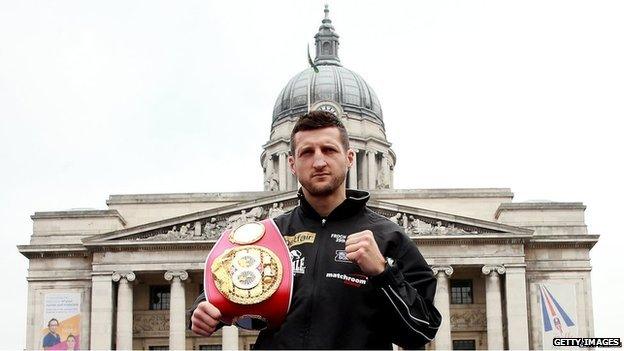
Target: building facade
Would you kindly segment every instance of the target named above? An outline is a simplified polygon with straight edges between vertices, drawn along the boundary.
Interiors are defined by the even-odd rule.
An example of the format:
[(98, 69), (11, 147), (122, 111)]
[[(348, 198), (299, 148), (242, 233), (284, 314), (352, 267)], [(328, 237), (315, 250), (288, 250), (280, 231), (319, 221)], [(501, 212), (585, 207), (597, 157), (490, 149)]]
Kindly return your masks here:
[(63, 349), (73, 336), (81, 349), (250, 349), (257, 333), (226, 327), (207, 339), (186, 330), (186, 310), (203, 288), (203, 269), (207, 254), (222, 231), (245, 222), (276, 216), (297, 206), (297, 181), (287, 168), (290, 131), (299, 115), (314, 109), (328, 110), (340, 117), (349, 131), (351, 147), (357, 152), (356, 162), (347, 176), (347, 187), (370, 190), (370, 208), (402, 226), (426, 258), (438, 280), (435, 303), (444, 318), (435, 340), (426, 349), (550, 349), (555, 336), (593, 337), (590, 251), (599, 237), (588, 233), (582, 203), (541, 202), (514, 202), (511, 190), (506, 188), (462, 189), (393, 189), (393, 173), (397, 157), (386, 137), (381, 105), (373, 90), (360, 75), (342, 66), (338, 54), (339, 40), (326, 8), (324, 18), (316, 36), (316, 72), (309, 68), (295, 75), (279, 94), (274, 108), (270, 136), (259, 159), (264, 173), (264, 191), (251, 192), (129, 195), (110, 195), (105, 210), (37, 212), (32, 215), (33, 233), (28, 244), (17, 247), (28, 260), (27, 349), (42, 349), (44, 340), (53, 328), (60, 341), (56, 348)]

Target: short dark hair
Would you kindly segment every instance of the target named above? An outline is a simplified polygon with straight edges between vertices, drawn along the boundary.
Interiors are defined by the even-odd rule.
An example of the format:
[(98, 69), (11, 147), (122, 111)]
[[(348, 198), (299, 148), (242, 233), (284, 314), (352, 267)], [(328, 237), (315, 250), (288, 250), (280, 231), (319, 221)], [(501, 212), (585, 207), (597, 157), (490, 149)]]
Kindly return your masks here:
[(348, 134), (344, 125), (339, 119), (339, 118), (332, 113), (325, 111), (312, 111), (301, 116), (297, 121), (291, 133), (290, 140), (290, 149), (291, 155), (295, 155), (295, 134), (300, 131), (306, 131), (334, 127), (338, 129), (340, 134), (340, 142), (346, 152), (349, 148), (349, 141)]
[(55, 321), (58, 326), (60, 324), (58, 320), (55, 318), (51, 318), (53, 319), (50, 319), (48, 323), (48, 328), (52, 322), (53, 321)]

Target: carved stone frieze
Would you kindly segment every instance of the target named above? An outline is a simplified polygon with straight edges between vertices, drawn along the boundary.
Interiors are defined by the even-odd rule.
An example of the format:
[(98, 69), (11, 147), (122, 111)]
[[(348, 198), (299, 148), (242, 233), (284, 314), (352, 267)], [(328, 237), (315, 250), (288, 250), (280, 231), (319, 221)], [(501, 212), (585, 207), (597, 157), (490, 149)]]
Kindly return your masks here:
[[(276, 217), (295, 207), (298, 203), (298, 199), (295, 198), (248, 208), (240, 209), (238, 213), (226, 213), (174, 225), (144, 232), (127, 238), (125, 240), (155, 241), (216, 240), (225, 231), (239, 226), (245, 223)], [(426, 236), (453, 236), (500, 233), (500, 231), (428, 217), (407, 212), (397, 212), (380, 208), (370, 208), (375, 212), (388, 218), (393, 222), (404, 228), (405, 232), (411, 237)]]
[(458, 235), (473, 235), (487, 233), (496, 233), (496, 231), (486, 230), (482, 228), (465, 225), (460, 225), (456, 223), (418, 216), (413, 214), (398, 212), (392, 212), (385, 210), (376, 210), (376, 212), (389, 218), (391, 221), (404, 228), (405, 232), (410, 236), (435, 236)]
[(133, 334), (141, 334), (146, 333), (148, 334), (162, 332), (168, 334), (169, 330), (169, 310), (164, 310), (160, 311), (133, 311)]
[(451, 327), (453, 331), (481, 331), (487, 329), (487, 320), (485, 306), (481, 305), (476, 305), (475, 307), (456, 309), (451, 309), (451, 315), (450, 317)]
[(163, 228), (142, 233), (131, 238), (128, 240), (153, 241), (171, 241), (194, 240), (216, 240), (226, 230), (238, 227), (243, 224), (268, 218), (274, 218), (287, 211), (285, 207), (289, 209), (293, 207), (297, 204), (296, 199), (292, 201), (282, 202), (277, 202), (263, 206), (258, 206), (247, 209), (242, 209), (239, 213), (231, 214), (225, 214)]

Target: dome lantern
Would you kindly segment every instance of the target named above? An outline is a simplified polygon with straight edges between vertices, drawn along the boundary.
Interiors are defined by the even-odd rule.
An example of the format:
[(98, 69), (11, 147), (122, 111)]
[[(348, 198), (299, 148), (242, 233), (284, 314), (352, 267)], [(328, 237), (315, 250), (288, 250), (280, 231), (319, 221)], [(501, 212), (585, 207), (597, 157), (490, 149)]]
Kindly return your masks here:
[(325, 16), (323, 20), (318, 32), (315, 36), (316, 53), (316, 57), (314, 61), (315, 65), (334, 65), (341, 66), (340, 60), (338, 56), (339, 36), (335, 31), (330, 18), (329, 17), (329, 10), (328, 5), (326, 5), (324, 10)]
[(264, 145), (260, 160), (263, 169), (265, 190), (274, 191), (289, 191), (298, 189), (298, 180), (290, 170), (287, 162), (290, 151), (290, 134), (298, 118), (311, 110), (323, 110), (331, 112), (340, 118), (349, 133), (349, 146), (357, 153), (346, 179), (346, 186), (350, 188), (367, 189), (387, 189), (393, 187), (393, 176), (396, 157), (386, 136), (381, 105), (372, 87), (358, 74), (342, 65), (338, 56), (339, 38), (330, 20), (328, 6), (325, 4), (325, 15), (315, 36), (316, 52), (314, 63), (318, 70), (308, 67), (291, 78), (278, 95), (274, 107), (269, 140)]

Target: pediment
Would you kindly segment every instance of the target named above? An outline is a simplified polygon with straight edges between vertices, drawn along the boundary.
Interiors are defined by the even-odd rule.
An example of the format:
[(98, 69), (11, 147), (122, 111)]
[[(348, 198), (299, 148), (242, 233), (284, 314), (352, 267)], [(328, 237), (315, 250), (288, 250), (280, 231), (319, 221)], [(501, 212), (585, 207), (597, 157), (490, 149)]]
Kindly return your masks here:
[[(299, 204), (295, 190), (237, 204), (194, 213), (90, 237), (83, 240), (84, 246), (105, 246), (111, 244), (118, 244), (214, 242), (224, 230), (249, 222), (277, 216), (290, 210)], [(370, 209), (403, 227), (410, 237), (502, 236), (526, 236), (532, 234), (532, 230), (466, 217), (419, 208), (398, 205), (383, 201), (371, 200), (367, 203)]]

